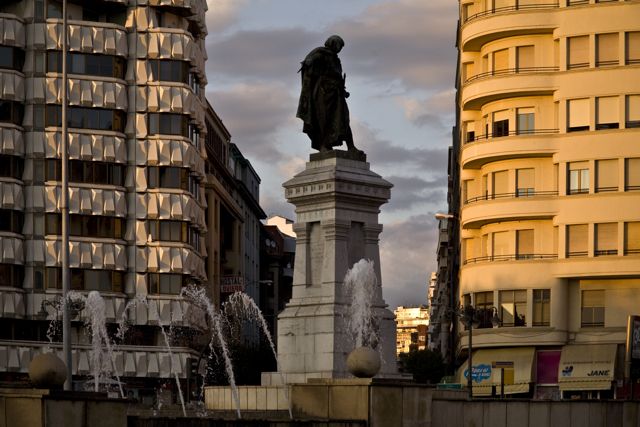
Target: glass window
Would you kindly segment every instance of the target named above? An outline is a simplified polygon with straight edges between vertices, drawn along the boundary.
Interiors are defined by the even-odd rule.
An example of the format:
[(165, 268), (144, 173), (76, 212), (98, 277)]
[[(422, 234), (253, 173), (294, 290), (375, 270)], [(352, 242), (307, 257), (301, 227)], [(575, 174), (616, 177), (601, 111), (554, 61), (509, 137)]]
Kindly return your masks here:
[(179, 114), (163, 113), (148, 113), (148, 129), (150, 135), (162, 134), (163, 135), (179, 135), (189, 137), (188, 120), (187, 116)]
[(13, 124), (21, 126), (24, 114), (24, 106), (22, 103), (14, 101), (0, 100), (0, 122)]
[(180, 294), (182, 287), (182, 275), (178, 274), (149, 273), (147, 278), (148, 282), (148, 290), (150, 294), (171, 294), (176, 295)]
[(527, 134), (531, 134), (535, 133), (535, 116), (533, 108), (517, 108), (517, 134), (520, 135)]
[(605, 312), (604, 308), (605, 298), (605, 290), (582, 290), (582, 300), (581, 327), (603, 327), (605, 324), (605, 320), (604, 316)]
[(24, 161), (21, 157), (15, 156), (10, 155), (0, 154), (0, 177), (14, 178), (15, 179), (21, 180), (22, 178), (24, 167)]
[(24, 51), (16, 47), (8, 46), (0, 46), (0, 68), (5, 69), (9, 69), (21, 71), (23, 67), (24, 63)]
[(492, 290), (487, 292), (480, 292), (474, 293), (475, 307), (479, 323), (478, 328), (489, 328), (494, 327), (492, 323), (494, 306), (493, 299), (493, 294)]
[(524, 197), (531, 196), (535, 195), (535, 169), (531, 168), (525, 169), (516, 169), (516, 187), (517, 185), (516, 195), (519, 197)]
[(527, 307), (527, 301), (526, 290), (509, 290), (507, 291), (499, 291), (500, 305), (500, 311), (499, 315), (501, 320), (501, 326), (526, 326), (526, 322), (525, 318)]
[(569, 172), (569, 189), (568, 194), (580, 194), (589, 192), (589, 171), (588, 162), (572, 162), (568, 164)]
[(20, 265), (10, 264), (6, 264), (2, 263), (4, 264), (0, 264), (0, 287), (11, 287), (22, 288), (24, 279), (24, 267)]
[(533, 289), (533, 326), (550, 326), (550, 289)]

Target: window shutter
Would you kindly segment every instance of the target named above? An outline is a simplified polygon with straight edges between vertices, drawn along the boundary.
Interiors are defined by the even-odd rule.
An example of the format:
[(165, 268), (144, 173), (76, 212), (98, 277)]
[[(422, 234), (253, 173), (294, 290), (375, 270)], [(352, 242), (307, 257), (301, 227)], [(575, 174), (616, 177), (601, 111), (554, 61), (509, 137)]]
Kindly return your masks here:
[(615, 158), (610, 160), (598, 160), (596, 164), (597, 172), (596, 178), (597, 178), (596, 188), (600, 191), (604, 190), (617, 191), (618, 187), (618, 162)]
[(509, 67), (508, 49), (504, 49), (502, 50), (498, 50), (493, 53), (493, 71), (507, 70)]
[(597, 52), (597, 65), (617, 65), (619, 61), (618, 58), (618, 33), (610, 33), (608, 34), (599, 34), (596, 36)]
[(534, 253), (534, 229), (528, 229), (526, 230), (517, 230), (517, 255), (530, 255)]
[(494, 7), (495, 9), (499, 9), (508, 8), (508, 7), (513, 5), (513, 0), (494, 0)]
[(618, 100), (618, 96), (613, 96), (609, 97), (597, 97), (597, 124), (619, 124)]
[(493, 173), (493, 194), (496, 195), (505, 194), (509, 193), (508, 184), (508, 171), (501, 171)]
[(583, 127), (589, 127), (590, 121), (590, 114), (589, 101), (588, 97), (583, 99), (574, 99), (568, 101), (568, 108), (569, 124), (568, 122), (570, 128)]
[(579, 36), (575, 37), (569, 37), (568, 40), (569, 64), (569, 68), (588, 67), (589, 65), (589, 36)]
[(492, 256), (501, 256), (508, 255), (509, 247), (509, 232), (506, 231), (502, 232), (497, 232), (493, 233), (493, 251)]
[(573, 254), (574, 256), (579, 255), (586, 255), (588, 251), (588, 228), (587, 224), (579, 224), (575, 225), (569, 225), (567, 228), (567, 237), (568, 247), (567, 251), (569, 256)]
[(467, 260), (471, 259), (475, 257), (474, 240), (475, 239), (469, 238), (465, 240), (465, 260)]
[(640, 189), (640, 158), (627, 158), (626, 161), (626, 180), (625, 185), (626, 189)]
[(626, 119), (627, 123), (634, 122), (640, 122), (640, 95), (628, 95), (626, 99)]
[(625, 253), (640, 253), (640, 222), (629, 222), (625, 224)]
[(582, 292), (582, 307), (600, 307), (604, 306), (604, 290), (586, 290)]
[(525, 70), (527, 69), (531, 69), (535, 67), (534, 56), (534, 46), (518, 46), (517, 49), (517, 67), (519, 71)]
[(618, 223), (602, 223), (600, 224), (596, 224), (596, 254), (600, 251), (617, 251), (617, 234)]
[(473, 76), (474, 76), (474, 62), (471, 62), (463, 64), (463, 74), (464, 72), (463, 80), (465, 81), (469, 79)]
[(626, 50), (627, 64), (640, 63), (640, 30), (635, 32), (626, 32)]
[(535, 171), (532, 167), (527, 169), (517, 169), (517, 189), (533, 189), (535, 186)]
[(509, 118), (509, 110), (502, 110), (494, 112), (492, 118), (493, 118), (493, 122), (505, 120), (508, 120)]

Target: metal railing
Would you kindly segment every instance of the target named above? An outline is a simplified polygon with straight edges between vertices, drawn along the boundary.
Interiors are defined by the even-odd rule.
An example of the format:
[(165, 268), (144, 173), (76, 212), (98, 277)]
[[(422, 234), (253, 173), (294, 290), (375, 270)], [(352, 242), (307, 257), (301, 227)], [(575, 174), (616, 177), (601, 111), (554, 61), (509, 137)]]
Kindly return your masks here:
[(559, 194), (557, 190), (555, 191), (532, 191), (531, 190), (524, 192), (520, 191), (520, 192), (507, 193), (487, 194), (471, 198), (464, 201), (464, 205), (481, 201), (498, 199), (513, 198), (524, 198), (540, 196), (556, 196)]
[(533, 260), (540, 260), (557, 259), (559, 255), (555, 254), (510, 254), (506, 255), (495, 255), (476, 257), (467, 259), (463, 261), (463, 265), (479, 263), (485, 262), (506, 261)]
[(469, 132), (465, 137), (465, 144), (467, 144), (481, 140), (486, 140), (496, 138), (512, 136), (536, 135), (551, 134), (555, 134), (559, 133), (559, 129), (555, 128), (556, 129), (540, 129), (536, 129), (516, 130), (507, 132), (493, 133), (481, 134), (476, 136), (475, 134), (469, 139)]
[(546, 67), (521, 67), (504, 69), (494, 70), (489, 71), (477, 74), (466, 78), (464, 82), (466, 84), (473, 81), (490, 77), (515, 74), (531, 73), (554, 72), (559, 71), (559, 66), (548, 66)]
[(463, 21), (466, 23), (479, 18), (491, 15), (516, 11), (524, 10), (545, 9), (559, 8), (559, 2), (548, 3), (530, 4), (517, 4), (517, 1), (515, 5), (497, 8), (493, 8), (489, 10), (483, 11), (469, 16)]

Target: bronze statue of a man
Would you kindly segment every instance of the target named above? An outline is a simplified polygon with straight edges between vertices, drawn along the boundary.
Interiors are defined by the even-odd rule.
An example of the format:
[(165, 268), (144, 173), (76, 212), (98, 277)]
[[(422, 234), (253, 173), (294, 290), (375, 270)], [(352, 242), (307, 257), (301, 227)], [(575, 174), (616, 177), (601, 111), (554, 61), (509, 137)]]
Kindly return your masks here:
[(347, 145), (349, 151), (361, 152), (354, 147), (352, 132), (350, 128), (349, 112), (346, 100), (350, 95), (345, 88), (345, 82), (346, 76), (342, 70), (341, 62), (338, 55), (344, 45), (343, 39), (336, 34), (327, 39), (325, 46), (316, 48), (309, 53), (301, 64), (302, 87), (296, 116), (304, 121), (303, 132), (307, 134), (311, 140), (312, 148), (323, 152), (331, 150), (336, 146), (341, 146), (344, 140)]

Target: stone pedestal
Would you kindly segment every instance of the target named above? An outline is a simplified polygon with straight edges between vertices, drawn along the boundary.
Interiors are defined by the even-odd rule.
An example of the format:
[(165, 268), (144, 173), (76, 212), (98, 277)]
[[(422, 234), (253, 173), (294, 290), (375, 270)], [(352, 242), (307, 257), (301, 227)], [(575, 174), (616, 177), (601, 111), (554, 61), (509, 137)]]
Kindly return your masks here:
[[(379, 285), (382, 284), (380, 275), (379, 236), (383, 227), (378, 222), (379, 207), (389, 200), (392, 185), (370, 170), (369, 164), (361, 158), (353, 157), (343, 150), (313, 155), (303, 171), (284, 184), (287, 201), (295, 205), (297, 217), (294, 227), (297, 236), (292, 298), (278, 318), (278, 356), (281, 370), (288, 383), (305, 382), (310, 378), (342, 378), (350, 376), (346, 364), (347, 355), (354, 347), (354, 342), (346, 332), (345, 318), (349, 302), (342, 282), (348, 269), (362, 258), (374, 261)], [(394, 314), (387, 309), (379, 286), (375, 296), (375, 313), (378, 320), (382, 349), (382, 361), (381, 377), (396, 374), (395, 344), (396, 340)]]

